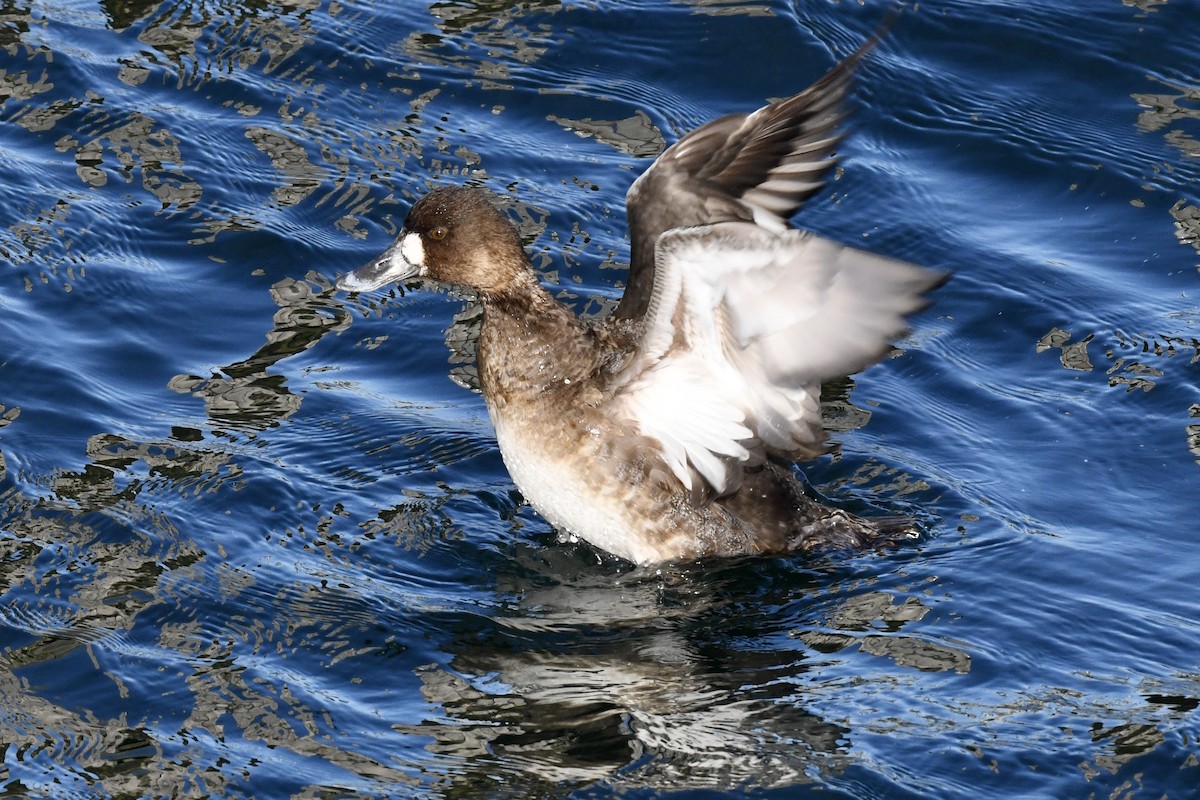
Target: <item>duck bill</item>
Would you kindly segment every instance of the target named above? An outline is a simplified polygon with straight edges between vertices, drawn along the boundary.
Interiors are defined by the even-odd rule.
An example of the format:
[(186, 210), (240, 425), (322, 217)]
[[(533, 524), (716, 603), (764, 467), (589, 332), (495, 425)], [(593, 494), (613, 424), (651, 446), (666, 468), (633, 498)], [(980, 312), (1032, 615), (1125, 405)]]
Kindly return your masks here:
[(337, 278), (335, 285), (338, 290), (353, 292), (362, 292), (374, 290), (389, 283), (399, 282), (419, 276), (421, 266), (411, 263), (404, 255), (398, 243), (390, 248), (376, 259), (356, 269)]

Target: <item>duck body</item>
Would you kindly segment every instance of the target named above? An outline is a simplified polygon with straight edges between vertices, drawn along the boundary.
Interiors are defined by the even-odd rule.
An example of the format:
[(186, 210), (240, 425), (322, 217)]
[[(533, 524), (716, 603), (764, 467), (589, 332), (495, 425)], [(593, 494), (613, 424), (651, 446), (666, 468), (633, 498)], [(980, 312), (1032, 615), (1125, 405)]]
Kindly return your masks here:
[(656, 446), (629, 420), (612, 413), (611, 376), (625, 366), (637, 348), (638, 326), (613, 317), (596, 322), (580, 319), (538, 286), (515, 300), (483, 300), (483, 321), (477, 351), (480, 385), (507, 470), (526, 500), (557, 529), (576, 535), (603, 550), (639, 564), (713, 557), (801, 551), (829, 547), (849, 549), (880, 541), (896, 532), (895, 519), (879, 525), (809, 499), (789, 467), (771, 460), (745, 471), (737, 490), (718, 497), (697, 496), (660, 464)]
[(522, 494), (555, 528), (575, 535), (606, 551), (639, 564), (712, 555), (757, 552), (771, 543), (782, 550), (780, 522), (791, 519), (791, 507), (782, 503), (762, 526), (726, 511), (722, 502), (696, 502), (669, 474), (654, 475), (653, 443), (643, 442), (635, 425), (608, 411), (611, 401), (606, 378), (629, 357), (635, 338), (630, 324), (588, 325), (539, 289), (530, 303), (527, 296), (514, 303), (485, 301), (478, 350), (480, 384), (506, 467)]
[(805, 494), (789, 463), (824, 451), (819, 405), (820, 383), (877, 362), (943, 274), (838, 245), (787, 225), (787, 218), (822, 182), (841, 120), (841, 102), (855, 55), (807, 91), (747, 115), (727, 117), (697, 129), (668, 149), (628, 191), (632, 268), (625, 293), (613, 314), (601, 320), (580, 319), (539, 285), (516, 231), (481, 188), (439, 187), (415, 203), (395, 244), (377, 260), (339, 279), (339, 289), (361, 291), (420, 277), (473, 290), (484, 308), (477, 352), (480, 386), (506, 467), (524, 498), (555, 527), (634, 563), (855, 547), (888, 541), (900, 528), (894, 519), (870, 521), (821, 504)]

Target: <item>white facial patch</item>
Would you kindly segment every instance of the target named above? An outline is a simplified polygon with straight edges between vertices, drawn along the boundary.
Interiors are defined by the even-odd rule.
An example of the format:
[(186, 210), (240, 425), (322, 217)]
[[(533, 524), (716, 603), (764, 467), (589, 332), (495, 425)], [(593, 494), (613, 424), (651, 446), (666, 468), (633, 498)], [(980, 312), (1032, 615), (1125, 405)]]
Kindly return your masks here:
[(424, 249), (419, 234), (411, 232), (404, 236), (400, 244), (399, 255), (411, 265), (419, 267), (421, 272), (424, 273)]

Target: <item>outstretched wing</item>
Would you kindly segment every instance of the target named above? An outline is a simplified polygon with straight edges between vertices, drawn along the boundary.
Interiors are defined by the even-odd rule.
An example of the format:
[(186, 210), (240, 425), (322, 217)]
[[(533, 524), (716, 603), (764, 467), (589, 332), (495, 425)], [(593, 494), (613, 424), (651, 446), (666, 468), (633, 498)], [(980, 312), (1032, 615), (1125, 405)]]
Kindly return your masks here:
[(614, 400), (635, 423), (638, 434), (657, 442), (663, 464), (691, 492), (723, 494), (737, 489), (743, 468), (770, 455), (791, 458), (811, 457), (822, 451), (824, 435), (818, 406), (821, 382), (856, 372), (878, 361), (906, 327), (905, 316), (926, 306), (925, 294), (945, 279), (943, 274), (834, 243), (808, 232), (795, 230), (770, 231), (749, 222), (729, 222), (668, 231), (661, 236), (657, 248), (657, 271), (638, 351), (612, 381)]
[(626, 198), (631, 241), (631, 262), (628, 284), (615, 313), (618, 317), (639, 318), (646, 312), (654, 283), (656, 242), (663, 233), (671, 229), (730, 221), (752, 221), (776, 231), (783, 229), (802, 204), (824, 185), (827, 173), (836, 164), (835, 149), (841, 137), (855, 67), (876, 42), (873, 38), (802, 93), (771, 103), (751, 113), (727, 116), (698, 127), (670, 147), (632, 184)]

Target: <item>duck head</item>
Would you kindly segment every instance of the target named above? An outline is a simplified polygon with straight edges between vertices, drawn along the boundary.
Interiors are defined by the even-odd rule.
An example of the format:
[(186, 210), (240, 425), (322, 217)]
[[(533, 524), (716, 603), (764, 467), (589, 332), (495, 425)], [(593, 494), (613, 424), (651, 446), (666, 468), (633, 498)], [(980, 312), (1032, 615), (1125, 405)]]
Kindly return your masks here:
[(484, 297), (506, 294), (530, 276), (527, 256), (514, 227), (496, 208), (488, 191), (467, 187), (441, 187), (424, 196), (413, 205), (394, 244), (376, 259), (338, 278), (335, 286), (342, 291), (362, 292), (376, 289), (386, 284), (416, 278), (423, 278), (472, 290)]

